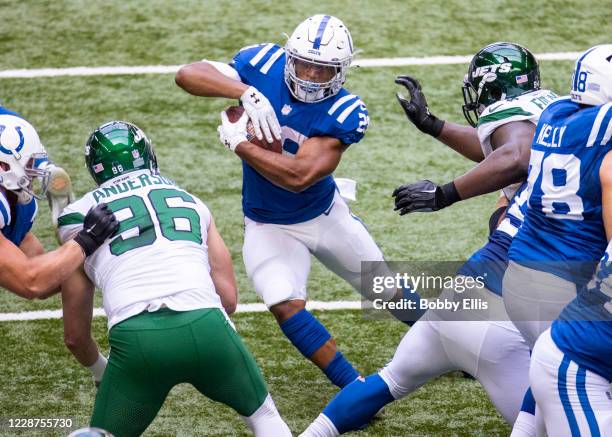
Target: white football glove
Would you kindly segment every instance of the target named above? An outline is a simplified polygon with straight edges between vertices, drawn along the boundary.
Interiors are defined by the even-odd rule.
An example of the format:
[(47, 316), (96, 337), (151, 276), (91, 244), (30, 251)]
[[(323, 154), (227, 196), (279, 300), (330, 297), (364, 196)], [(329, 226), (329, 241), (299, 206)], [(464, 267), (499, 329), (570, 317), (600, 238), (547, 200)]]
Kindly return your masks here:
[(269, 101), (262, 93), (251, 85), (242, 95), (240, 99), (244, 108), (254, 127), (256, 137), (262, 141), (262, 129), (269, 144), (273, 142), (272, 133), (277, 140), (281, 140), (281, 129), (274, 110)]
[(224, 110), (221, 114), (221, 124), (217, 129), (221, 141), (229, 150), (234, 151), (239, 143), (247, 141), (247, 128), (248, 116), (245, 110), (242, 115), (235, 123), (230, 122)]

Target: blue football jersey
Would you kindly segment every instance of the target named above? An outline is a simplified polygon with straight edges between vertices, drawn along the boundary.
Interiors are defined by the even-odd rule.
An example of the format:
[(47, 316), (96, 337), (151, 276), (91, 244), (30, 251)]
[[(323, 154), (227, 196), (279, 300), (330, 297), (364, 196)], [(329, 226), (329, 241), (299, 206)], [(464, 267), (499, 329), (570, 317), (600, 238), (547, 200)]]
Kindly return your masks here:
[[(295, 155), (303, 142), (312, 137), (327, 136), (339, 139), (343, 144), (348, 145), (358, 142), (363, 138), (369, 122), (368, 111), (359, 96), (351, 94), (343, 88), (334, 96), (317, 103), (306, 103), (299, 101), (292, 96), (284, 80), (285, 55), (283, 47), (271, 43), (247, 47), (234, 56), (231, 66), (239, 73), (241, 81), (256, 88), (267, 97), (274, 109), (282, 130), (282, 139), (283, 153), (287, 155)], [(316, 217), (326, 211), (331, 205), (336, 187), (331, 174), (300, 193), (294, 193), (272, 183), (243, 161), (243, 209), (245, 216), (259, 222), (282, 224), (292, 224), (306, 221)]]
[(457, 273), (466, 276), (477, 277), (481, 277), (486, 288), (492, 292), (500, 296), (502, 295), (502, 282), (504, 274), (508, 265), (508, 252), (514, 237), (522, 225), (524, 215), (526, 208), (526, 202), (527, 198), (525, 194), (527, 186), (525, 182), (517, 191), (507, 208), (504, 218), (493, 233), (489, 236), (487, 244), (474, 253), (459, 269)]
[[(17, 246), (19, 246), (26, 234), (30, 231), (38, 209), (36, 199), (32, 199), (28, 204), (15, 204), (12, 209), (4, 192), (0, 192), (0, 229), (3, 235)], [(0, 107), (0, 115), (11, 115), (25, 120), (22, 116), (1, 106)]]
[(573, 102), (568, 98), (563, 98), (549, 105), (541, 116), (535, 132), (531, 153), (528, 180), (529, 199), (524, 223), (514, 239), (509, 255), (511, 260), (538, 270), (544, 270), (581, 285), (590, 279), (597, 262), (601, 258), (606, 246), (606, 240), (601, 211), (601, 189), (599, 170), (603, 158), (612, 148), (612, 104), (592, 107), (585, 107)]
[(21, 244), (25, 236), (31, 229), (38, 210), (37, 201), (33, 198), (28, 204), (15, 204), (11, 210), (9, 203), (4, 193), (0, 193), (0, 229), (3, 235), (17, 246)]
[(612, 382), (612, 242), (601, 261), (594, 277), (578, 294), (576, 298), (561, 312), (559, 319), (552, 323), (551, 334), (557, 346), (574, 361)]

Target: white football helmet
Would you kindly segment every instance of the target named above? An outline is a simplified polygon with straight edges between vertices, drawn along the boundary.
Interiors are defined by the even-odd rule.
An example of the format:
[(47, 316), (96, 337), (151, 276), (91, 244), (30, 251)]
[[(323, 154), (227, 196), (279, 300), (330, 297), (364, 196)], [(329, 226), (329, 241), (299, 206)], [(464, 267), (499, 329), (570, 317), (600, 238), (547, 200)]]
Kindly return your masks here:
[(612, 101), (612, 44), (605, 44), (593, 47), (583, 53), (578, 59), (576, 63), (572, 79), (572, 86), (570, 94), (572, 101), (582, 104), (595, 106), (604, 104)]
[[(351, 63), (353, 55), (353, 45), (349, 31), (342, 21), (333, 16), (319, 14), (308, 18), (298, 26), (288, 40), (285, 47), (286, 59), (284, 74), (285, 81), (293, 96), (298, 100), (309, 103), (319, 102), (337, 94), (346, 80), (346, 74)], [(307, 77), (302, 73), (310, 71)]]
[(2, 114), (0, 118), (0, 186), (15, 193), (20, 204), (29, 203), (33, 197), (39, 199), (45, 194), (47, 187), (49, 172), (46, 168), (48, 164), (48, 157), (36, 131), (30, 123), (14, 115)]

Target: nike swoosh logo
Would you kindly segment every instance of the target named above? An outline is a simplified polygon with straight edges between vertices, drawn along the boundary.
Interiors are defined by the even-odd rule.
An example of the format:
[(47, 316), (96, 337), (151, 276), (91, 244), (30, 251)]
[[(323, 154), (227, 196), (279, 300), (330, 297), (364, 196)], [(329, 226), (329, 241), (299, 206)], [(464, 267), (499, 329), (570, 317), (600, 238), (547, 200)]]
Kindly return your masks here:
[(497, 109), (503, 105), (504, 104), (500, 104), (494, 107), (492, 107), (489, 109), (489, 113), (491, 113), (495, 111)]

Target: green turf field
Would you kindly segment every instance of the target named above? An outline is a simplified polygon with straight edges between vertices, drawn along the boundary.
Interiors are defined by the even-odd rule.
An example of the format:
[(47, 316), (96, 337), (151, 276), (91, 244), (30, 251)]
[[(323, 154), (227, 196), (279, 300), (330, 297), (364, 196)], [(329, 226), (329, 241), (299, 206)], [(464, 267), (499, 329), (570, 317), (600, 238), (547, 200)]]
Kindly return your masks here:
[[(227, 61), (241, 46), (268, 41), (284, 44), (283, 32), (289, 33), (306, 16), (324, 11), (341, 17), (350, 29), (363, 58), (470, 54), (495, 40), (511, 40), (528, 46), (534, 53), (580, 51), (598, 43), (609, 42), (609, 5), (604, 0), (506, 1), (321, 1), (316, 3), (249, 1), (86, 1), (0, 0), (0, 70), (50, 67), (179, 64), (206, 58)], [(71, 173), (77, 196), (93, 188), (81, 153), (88, 134), (101, 123), (114, 119), (126, 119), (139, 125), (154, 141), (162, 172), (207, 202), (234, 258), (242, 302), (258, 302), (247, 280), (241, 260), (242, 218), (240, 207), (241, 170), (239, 160), (219, 143), (216, 131), (219, 112), (231, 102), (191, 97), (177, 87), (171, 74), (151, 75), (0, 79), (0, 100), (4, 106), (23, 114), (36, 127), (51, 156)], [(358, 200), (351, 208), (364, 220), (389, 260), (463, 260), (484, 243), (488, 219), (496, 198), (495, 194), (464, 202), (435, 214), (398, 217), (392, 210), (391, 192), (399, 184), (425, 178), (444, 183), (469, 168), (472, 164), (410, 126), (394, 97), (394, 76), (407, 72), (421, 79), (432, 111), (442, 118), (462, 123), (460, 86), (468, 65), (353, 69), (345, 86), (365, 100), (372, 122), (364, 140), (347, 151), (335, 175), (358, 180)], [(62, 345), (61, 321), (35, 321), (27, 322), (0, 322), (0, 417), (33, 417), (74, 416), (85, 424), (95, 395), (90, 379)], [(357, 435), (385, 436), (390, 435), (505, 435), (509, 430), (476, 383), (448, 375), (432, 382), (399, 404), (390, 406), (371, 428)], [(236, 323), (263, 370), (280, 412), (297, 434), (319, 413), (335, 389), (283, 339), (268, 313), (236, 315)], [(398, 323), (365, 321), (357, 311), (318, 313), (342, 348), (362, 372), (373, 372), (390, 358), (404, 330)], [(246, 430), (232, 412), (198, 397), (193, 389), (178, 387), (149, 430), (150, 435), (244, 435)], [(310, 298), (317, 300), (353, 300), (359, 298), (348, 286), (314, 262), (309, 284)], [(571, 78), (572, 62), (541, 62), (543, 87), (565, 94)], [(3, 291), (0, 295), (2, 313), (61, 307), (58, 297), (31, 303)], [(56, 246), (48, 210), (43, 206), (33, 229), (49, 250)], [(95, 337), (106, 347), (104, 319), (95, 319)]]

